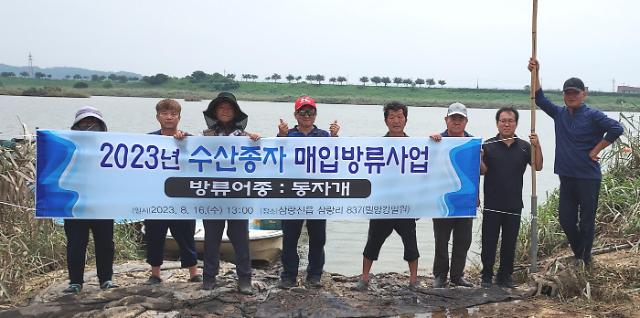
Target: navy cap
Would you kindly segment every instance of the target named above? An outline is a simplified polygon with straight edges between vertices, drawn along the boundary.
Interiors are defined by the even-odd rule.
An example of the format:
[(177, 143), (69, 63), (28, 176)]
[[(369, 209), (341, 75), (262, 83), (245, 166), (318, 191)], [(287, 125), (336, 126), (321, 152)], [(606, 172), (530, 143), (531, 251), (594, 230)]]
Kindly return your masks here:
[(578, 78), (573, 77), (566, 80), (563, 86), (563, 92), (565, 92), (569, 90), (580, 91), (585, 91), (585, 87), (583, 82), (582, 80)]

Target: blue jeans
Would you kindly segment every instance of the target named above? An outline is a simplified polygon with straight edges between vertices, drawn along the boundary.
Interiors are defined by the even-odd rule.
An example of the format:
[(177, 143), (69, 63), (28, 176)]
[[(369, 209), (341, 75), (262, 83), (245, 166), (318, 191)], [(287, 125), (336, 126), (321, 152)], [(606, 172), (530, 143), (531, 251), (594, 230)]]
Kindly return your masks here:
[[(300, 236), (303, 224), (305, 220), (282, 220), (283, 240), (283, 246), (281, 258), (283, 269), (281, 276), (282, 280), (294, 281), (297, 279), (299, 263), (299, 255), (297, 251), (298, 240)], [(307, 279), (314, 278), (320, 278), (322, 274), (325, 261), (324, 247), (326, 240), (326, 220), (306, 220), (307, 229), (309, 236), (309, 247), (307, 273)]]
[(561, 176), (560, 177), (559, 218), (561, 226), (568, 240), (575, 257), (583, 260), (588, 265), (591, 260), (591, 252), (594, 238), (595, 224), (595, 216), (597, 207), (601, 181), (600, 179), (585, 179)]

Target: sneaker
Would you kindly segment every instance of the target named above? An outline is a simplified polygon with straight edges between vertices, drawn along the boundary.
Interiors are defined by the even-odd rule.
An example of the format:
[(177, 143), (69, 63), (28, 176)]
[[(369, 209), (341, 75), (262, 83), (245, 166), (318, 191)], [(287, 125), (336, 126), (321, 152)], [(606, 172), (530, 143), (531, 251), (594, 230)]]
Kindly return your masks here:
[(157, 276), (151, 275), (146, 282), (147, 285), (156, 285), (161, 283), (162, 281), (162, 279), (161, 278)]
[(464, 277), (462, 277), (455, 279), (451, 279), (451, 284), (455, 286), (464, 287), (473, 287), (473, 284), (465, 280)]
[(448, 287), (448, 284), (446, 276), (442, 275), (438, 275), (437, 277), (436, 275), (433, 281), (433, 288), (444, 288)]
[(238, 282), (238, 290), (241, 294), (248, 295), (253, 295), (253, 290), (251, 282), (251, 278), (246, 279), (244, 278), (240, 278)]
[(297, 286), (297, 284), (295, 280), (281, 279), (279, 283), (278, 282), (278, 287), (282, 289), (289, 289)]
[(214, 276), (204, 276), (203, 279), (203, 290), (213, 290), (216, 286), (216, 277)]
[(419, 290), (420, 289), (420, 285), (419, 281), (414, 281), (416, 282), (410, 282), (407, 287), (409, 290), (414, 291), (414, 292)]
[(515, 288), (518, 286), (513, 280), (510, 275), (509, 277), (500, 278), (496, 279), (496, 284), (501, 287), (508, 288)]
[(100, 284), (100, 289), (105, 290), (114, 288), (118, 288), (119, 286), (111, 281), (111, 279)]
[(188, 282), (198, 283), (203, 282), (203, 275), (201, 274), (197, 274), (189, 278)]
[(359, 279), (355, 286), (353, 288), (354, 290), (359, 291), (365, 291), (369, 289), (369, 281), (366, 281), (362, 279)]
[(306, 281), (306, 285), (310, 286), (308, 287), (318, 288), (322, 286), (320, 277), (307, 277)]
[(63, 293), (75, 293), (73, 294), (79, 293), (82, 289), (82, 285), (80, 284), (69, 284), (69, 285), (65, 290), (64, 288)]
[(483, 276), (481, 282), (481, 287), (486, 288), (491, 288), (493, 285), (492, 281), (492, 277), (488, 276)]

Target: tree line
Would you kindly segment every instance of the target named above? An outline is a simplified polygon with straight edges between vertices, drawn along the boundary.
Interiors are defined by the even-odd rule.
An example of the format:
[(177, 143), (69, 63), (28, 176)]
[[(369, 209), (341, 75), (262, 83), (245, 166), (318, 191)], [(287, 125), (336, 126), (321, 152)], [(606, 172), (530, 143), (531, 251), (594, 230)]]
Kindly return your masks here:
[[(417, 86), (419, 87), (423, 85), (430, 87), (437, 85), (436, 83), (442, 87), (446, 85), (446, 81), (442, 79), (436, 81), (434, 78), (417, 78), (414, 80), (408, 78), (380, 76), (371, 76), (373, 77), (363, 76), (358, 79), (364, 87), (369, 82), (377, 86), (382, 84), (386, 87), (393, 82), (397, 86), (413, 87)], [(314, 83), (321, 84), (326, 80), (326, 76), (319, 74), (309, 75), (305, 77), (305, 81)], [(342, 85), (348, 82), (347, 78), (343, 76), (337, 76), (335, 77), (331, 77), (327, 80), (332, 84), (337, 84)], [(265, 77), (264, 80), (268, 82), (272, 81), (276, 83), (283, 78), (279, 73), (273, 73), (273, 74)], [(295, 82), (298, 83), (304, 78), (301, 76), (295, 76), (289, 73), (284, 79), (289, 83)], [(250, 80), (254, 82), (259, 78), (256, 74), (242, 74), (241, 77), (246, 82)]]

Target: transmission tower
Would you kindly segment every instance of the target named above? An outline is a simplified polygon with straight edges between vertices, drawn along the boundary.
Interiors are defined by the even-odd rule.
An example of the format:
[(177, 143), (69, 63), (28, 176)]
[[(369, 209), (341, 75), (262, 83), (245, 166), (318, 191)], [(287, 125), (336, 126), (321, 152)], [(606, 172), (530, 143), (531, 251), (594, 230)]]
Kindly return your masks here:
[(28, 60), (28, 64), (30, 76), (32, 78), (34, 77), (33, 68), (33, 61), (31, 52), (29, 52)]

